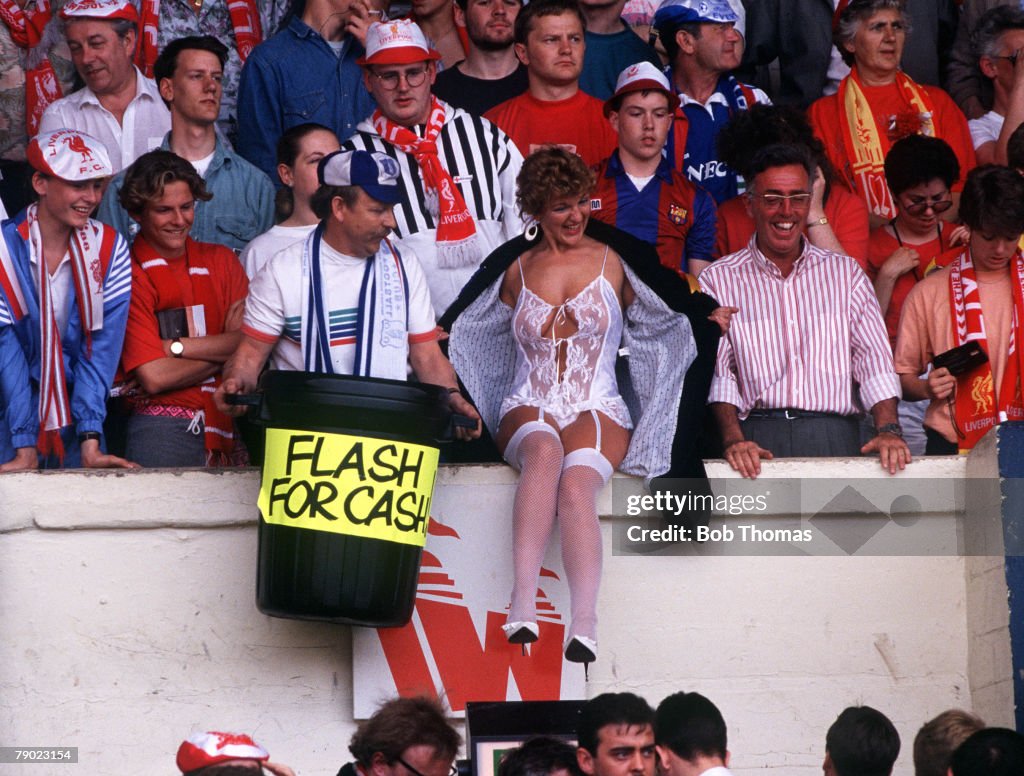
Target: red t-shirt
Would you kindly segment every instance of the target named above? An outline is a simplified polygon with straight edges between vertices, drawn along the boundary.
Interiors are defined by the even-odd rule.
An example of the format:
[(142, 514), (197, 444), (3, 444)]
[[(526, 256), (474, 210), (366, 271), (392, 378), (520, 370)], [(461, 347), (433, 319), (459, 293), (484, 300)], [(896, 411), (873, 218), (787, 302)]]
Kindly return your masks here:
[[(949, 96), (940, 87), (917, 85), (926, 92), (934, 108), (933, 122), (936, 135), (950, 145), (960, 163), (960, 178), (952, 187), (952, 191), (961, 191), (968, 173), (976, 166), (975, 152), (966, 118)], [(847, 131), (845, 113), (837, 95), (829, 95), (814, 102), (808, 110), (808, 117), (816, 135), (824, 143), (828, 157), (840, 179), (852, 185), (853, 178), (850, 172), (844, 138)], [(864, 86), (863, 91), (870, 105), (877, 125), (883, 133), (889, 125), (889, 118), (907, 111), (907, 106), (896, 83), (883, 86)]]
[[(824, 212), (834, 233), (847, 254), (856, 259), (863, 267), (867, 256), (869, 229), (868, 211), (864, 201), (842, 186), (833, 184), (824, 207)], [(747, 246), (755, 230), (755, 222), (747, 213), (743, 195), (733, 198), (720, 205), (718, 211), (717, 236), (714, 255), (718, 258), (738, 251)], [(806, 226), (804, 231), (805, 237), (808, 232)]]
[(540, 101), (527, 92), (490, 109), (484, 116), (508, 134), (523, 155), (527, 156), (539, 146), (550, 144), (560, 145), (579, 155), (587, 165), (593, 167), (609, 156), (617, 146), (618, 137), (603, 113), (603, 102), (581, 91), (566, 100)]
[[(198, 284), (209, 284), (202, 295), (207, 301), (203, 306), (203, 319), (207, 336), (222, 333), (227, 312), (232, 303), (247, 296), (248, 278), (235, 253), (223, 245), (196, 242), (189, 238), (187, 246), (187, 258), (165, 259), (185, 306), (197, 305), (196, 290)], [(169, 303), (139, 262), (160, 257), (147, 245), (140, 250), (141, 235), (133, 247), (132, 268), (132, 294), (122, 356), (122, 369), (129, 374), (143, 364), (165, 357), (156, 312), (178, 307), (177, 301)], [(205, 407), (199, 385), (164, 393), (152, 398), (156, 403), (198, 409)]]
[[(895, 349), (900, 316), (906, 298), (917, 282), (932, 271), (948, 265), (963, 250), (962, 246), (954, 248), (950, 245), (950, 236), (956, 226), (942, 220), (941, 225), (941, 237), (938, 232), (935, 238), (926, 243), (915, 245), (907, 244), (906, 247), (916, 250), (920, 256), (918, 269), (905, 273), (896, 280), (888, 308), (884, 313), (887, 330), (892, 344)], [(883, 226), (871, 231), (866, 264), (864, 268), (873, 283), (889, 256), (900, 247), (899, 241)]]

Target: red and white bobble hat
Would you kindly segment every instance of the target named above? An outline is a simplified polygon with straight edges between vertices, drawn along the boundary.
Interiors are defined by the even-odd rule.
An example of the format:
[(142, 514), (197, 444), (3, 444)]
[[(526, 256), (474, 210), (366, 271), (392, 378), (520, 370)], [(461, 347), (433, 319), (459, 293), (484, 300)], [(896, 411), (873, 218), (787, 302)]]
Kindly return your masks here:
[(658, 91), (667, 95), (669, 99), (669, 109), (674, 112), (679, 104), (679, 98), (671, 88), (667, 78), (664, 73), (652, 64), (645, 61), (627, 67), (619, 74), (614, 94), (604, 104), (604, 115), (608, 116), (612, 111), (615, 104), (620, 103), (623, 96), (630, 93), (640, 91)]
[(205, 767), (234, 760), (247, 760), (268, 761), (269, 753), (246, 734), (240, 734), (211, 731), (192, 735), (180, 745), (175, 762), (184, 775)]
[(67, 20), (81, 18), (112, 20), (122, 19), (139, 23), (139, 16), (136, 7), (128, 0), (71, 0), (60, 10), (60, 18)]
[(374, 65), (413, 64), (418, 62), (441, 59), (440, 53), (430, 48), (422, 31), (414, 21), (403, 19), (372, 23), (368, 29), (366, 38), (365, 55), (356, 61), (361, 66)]
[(71, 182), (82, 182), (93, 179), (112, 176), (113, 170), (106, 148), (99, 140), (83, 132), (67, 129), (59, 129), (52, 132), (39, 134), (30, 141), (27, 148), (27, 160), (34, 170)]

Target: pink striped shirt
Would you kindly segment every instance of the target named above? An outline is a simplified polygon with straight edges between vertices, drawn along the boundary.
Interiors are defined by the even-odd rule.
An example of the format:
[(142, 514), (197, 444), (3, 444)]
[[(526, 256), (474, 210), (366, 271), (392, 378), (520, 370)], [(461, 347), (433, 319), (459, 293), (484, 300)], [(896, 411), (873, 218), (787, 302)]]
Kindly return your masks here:
[[(880, 401), (900, 395), (900, 387), (880, 307), (870, 281), (854, 259), (817, 248), (805, 240), (803, 250), (788, 278), (755, 247), (756, 234), (746, 248), (712, 263), (700, 274), (700, 286), (723, 305), (739, 307), (728, 332), (721, 340), (708, 402), (725, 402), (737, 406), (741, 420), (754, 408), (772, 409), (790, 408), (847, 415), (859, 413)], [(854, 395), (854, 385), (859, 386), (860, 405)]]

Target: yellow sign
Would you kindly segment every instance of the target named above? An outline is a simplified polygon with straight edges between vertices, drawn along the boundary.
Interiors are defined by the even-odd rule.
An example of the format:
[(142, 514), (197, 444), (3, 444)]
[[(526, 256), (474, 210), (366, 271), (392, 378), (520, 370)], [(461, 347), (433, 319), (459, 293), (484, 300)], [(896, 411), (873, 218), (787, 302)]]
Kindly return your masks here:
[(258, 505), (263, 518), (267, 523), (383, 540), (423, 547), (425, 543), (429, 513), (439, 456), (438, 449), (422, 445), (356, 436), (274, 428), (266, 430), (266, 449)]

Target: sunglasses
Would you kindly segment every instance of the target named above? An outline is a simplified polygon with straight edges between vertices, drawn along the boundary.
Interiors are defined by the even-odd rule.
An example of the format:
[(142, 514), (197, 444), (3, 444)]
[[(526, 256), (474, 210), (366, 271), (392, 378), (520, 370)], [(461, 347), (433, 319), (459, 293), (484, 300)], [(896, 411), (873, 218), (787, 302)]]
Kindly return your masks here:
[(952, 199), (926, 199), (921, 201), (901, 205), (902, 209), (907, 213), (914, 216), (920, 216), (930, 209), (937, 215), (948, 211), (953, 205)]

